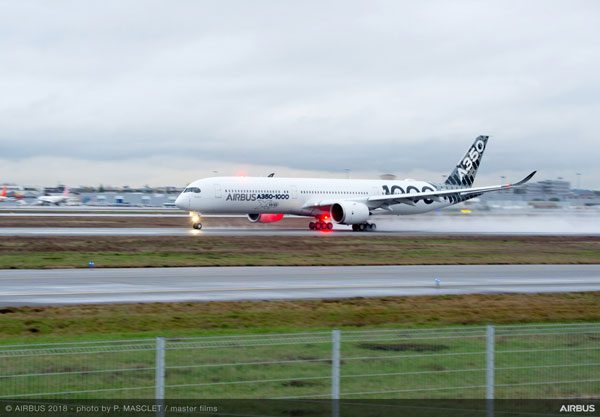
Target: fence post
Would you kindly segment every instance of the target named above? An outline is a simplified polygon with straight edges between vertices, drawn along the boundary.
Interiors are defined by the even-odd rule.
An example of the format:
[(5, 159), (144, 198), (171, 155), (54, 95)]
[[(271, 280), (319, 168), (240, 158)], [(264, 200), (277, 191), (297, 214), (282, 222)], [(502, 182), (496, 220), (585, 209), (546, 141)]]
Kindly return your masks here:
[(156, 337), (156, 349), (155, 372), (155, 399), (160, 401), (164, 400), (164, 396), (165, 368), (165, 339), (162, 337)]
[(340, 382), (340, 361), (341, 339), (341, 334), (340, 330), (332, 330), (332, 358), (331, 381), (332, 416), (333, 417), (338, 417), (339, 415)]
[(493, 417), (494, 413), (494, 402), (495, 370), (495, 328), (491, 324), (486, 327), (486, 399), (487, 417)]

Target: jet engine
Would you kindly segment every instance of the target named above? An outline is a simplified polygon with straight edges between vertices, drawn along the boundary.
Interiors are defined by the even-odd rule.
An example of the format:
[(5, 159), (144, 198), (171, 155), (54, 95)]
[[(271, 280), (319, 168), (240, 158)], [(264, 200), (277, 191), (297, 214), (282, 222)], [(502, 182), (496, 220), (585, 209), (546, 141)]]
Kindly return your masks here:
[(277, 222), (281, 220), (284, 216), (285, 215), (280, 213), (276, 214), (271, 214), (265, 213), (263, 214), (248, 214), (248, 218), (250, 222), (255, 223), (266, 223)]
[(369, 209), (365, 204), (351, 201), (345, 201), (333, 204), (331, 207), (331, 216), (336, 223), (347, 224), (358, 224), (365, 223), (369, 216)]

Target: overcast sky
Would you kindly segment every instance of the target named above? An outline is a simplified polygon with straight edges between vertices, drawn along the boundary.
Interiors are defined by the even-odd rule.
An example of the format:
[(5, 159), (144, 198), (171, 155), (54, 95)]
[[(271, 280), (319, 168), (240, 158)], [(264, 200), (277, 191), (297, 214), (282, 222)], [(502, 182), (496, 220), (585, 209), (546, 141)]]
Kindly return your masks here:
[(576, 182), (575, 172), (582, 172), (582, 186), (600, 188), (600, 1), (394, 1), (141, 1), (0, 1), (0, 180), (34, 185), (79, 184), (182, 185), (203, 176), (239, 174), (344, 177), (348, 168), (354, 177), (376, 178), (381, 172), (436, 181), (449, 172), (478, 134), (491, 134), (477, 184), (497, 183), (501, 175), (516, 179), (537, 168), (540, 179), (561, 177)]

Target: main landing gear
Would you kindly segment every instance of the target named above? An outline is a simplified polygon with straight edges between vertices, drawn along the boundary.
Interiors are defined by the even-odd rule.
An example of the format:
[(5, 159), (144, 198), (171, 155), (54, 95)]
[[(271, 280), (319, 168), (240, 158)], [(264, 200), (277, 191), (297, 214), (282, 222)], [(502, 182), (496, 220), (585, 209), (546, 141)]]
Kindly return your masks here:
[(376, 224), (374, 223), (362, 223), (360, 224), (353, 224), (352, 226), (352, 230), (355, 231), (375, 231), (376, 229)]
[(194, 222), (192, 225), (193, 229), (200, 230), (202, 229), (202, 223), (198, 222)]
[(319, 221), (315, 222), (310, 222), (309, 225), (309, 229), (312, 230), (332, 230), (333, 228), (333, 223), (329, 222)]

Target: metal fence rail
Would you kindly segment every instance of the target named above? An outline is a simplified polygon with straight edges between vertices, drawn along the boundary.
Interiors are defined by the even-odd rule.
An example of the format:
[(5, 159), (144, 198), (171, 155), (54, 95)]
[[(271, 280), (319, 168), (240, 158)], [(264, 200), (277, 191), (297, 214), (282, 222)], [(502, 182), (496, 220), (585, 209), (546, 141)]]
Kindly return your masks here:
[(0, 398), (205, 398), (448, 398), (598, 398), (600, 394), (600, 323), (562, 325), (475, 326), (448, 328), (367, 330), (186, 338), (167, 338), (32, 345), (13, 345), (0, 348)]

